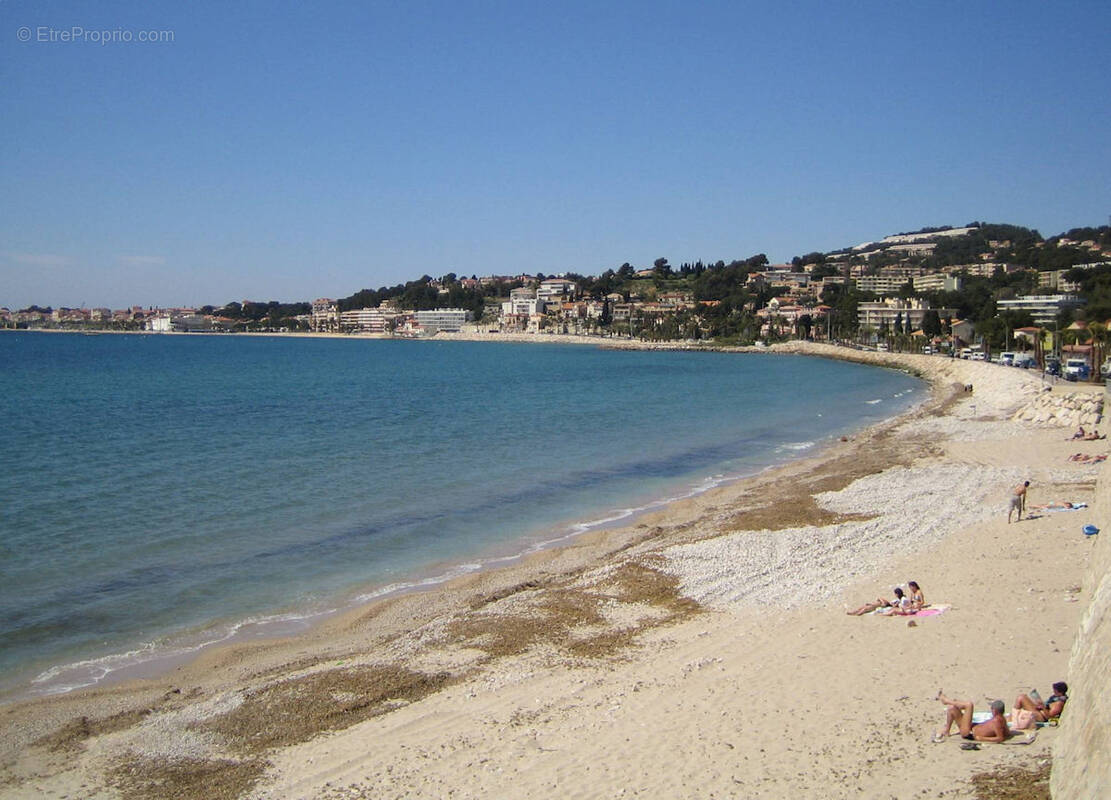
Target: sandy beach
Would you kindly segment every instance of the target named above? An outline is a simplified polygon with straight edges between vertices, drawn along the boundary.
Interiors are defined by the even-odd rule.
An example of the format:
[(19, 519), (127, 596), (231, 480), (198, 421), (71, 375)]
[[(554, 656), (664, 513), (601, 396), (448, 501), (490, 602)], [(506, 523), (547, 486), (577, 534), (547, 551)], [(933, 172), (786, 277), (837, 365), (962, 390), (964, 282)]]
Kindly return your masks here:
[[(1057, 728), (1041, 728), (1034, 742), (961, 750), (957, 735), (937, 745), (929, 740), (945, 714), (936, 692), (987, 704), (1067, 679), (1068, 653), (1087, 599), (1080, 585), (1095, 540), (1080, 531), (1096, 518), (1096, 482), (1104, 465), (1069, 461), (1073, 453), (1106, 454), (1107, 441), (1069, 441), (1077, 417), (1044, 412), (1075, 394), (1102, 398), (1102, 387), (1044, 386), (1039, 375), (983, 363), (853, 352), (851, 357), (914, 370), (934, 386), (926, 406), (835, 445), (818, 455), (668, 506), (627, 528), (599, 531), (505, 568), (469, 576), (436, 590), (391, 598), (329, 621), (301, 637), (215, 649), (159, 678), (0, 707), (0, 798), (475, 798), (976, 797), (976, 781), (1005, 781), (1047, 798), (1045, 786)], [(913, 579), (944, 613), (912, 620), (844, 612)], [(1008, 524), (1006, 503), (1013, 486), (1029, 479), (1029, 518)], [(811, 344), (780, 347), (839, 358), (847, 353)], [(1073, 511), (1034, 510), (1051, 500), (1088, 504)]]

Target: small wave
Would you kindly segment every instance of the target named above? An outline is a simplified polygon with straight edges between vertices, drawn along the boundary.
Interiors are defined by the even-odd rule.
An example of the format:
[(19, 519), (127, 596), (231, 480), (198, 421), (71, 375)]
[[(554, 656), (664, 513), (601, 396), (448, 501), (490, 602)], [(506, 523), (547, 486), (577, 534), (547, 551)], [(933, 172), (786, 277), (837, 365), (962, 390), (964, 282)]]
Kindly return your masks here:
[(498, 558), (483, 562), (464, 563), (451, 568), (437, 575), (417, 580), (395, 582), (355, 596), (354, 600), (355, 604), (362, 604), (391, 595), (434, 586), (445, 583), (455, 578), (482, 570), (491, 564), (514, 559), (516, 555), (511, 557)]
[(816, 442), (812, 441), (802, 441), (804, 442), (785, 443), (777, 447), (777, 452), (790, 451), (801, 451), (809, 449), (815, 446)]
[(275, 625), (302, 624), (307, 625), (311, 620), (335, 612), (331, 609), (306, 613), (289, 613), (249, 617), (221, 628), (200, 633), (196, 642), (153, 641), (144, 643), (129, 651), (53, 666), (42, 672), (31, 680), (34, 695), (50, 696), (96, 685), (114, 673), (152, 663), (193, 657), (200, 650), (232, 640), (243, 633), (245, 629), (256, 626), (264, 629)]
[(883, 402), (883, 400), (881, 399), (875, 399), (871, 400), (865, 401), (866, 404), (873, 405)]

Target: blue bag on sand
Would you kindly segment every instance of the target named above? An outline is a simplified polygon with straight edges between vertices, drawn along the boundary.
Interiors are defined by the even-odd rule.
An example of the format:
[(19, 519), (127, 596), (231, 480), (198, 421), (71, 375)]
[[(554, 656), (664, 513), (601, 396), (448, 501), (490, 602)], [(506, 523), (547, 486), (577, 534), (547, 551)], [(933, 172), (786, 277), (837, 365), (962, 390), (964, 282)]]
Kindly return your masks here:
[(1087, 536), (1091, 536), (1099, 533), (1099, 528), (1091, 524), (1083, 526), (1083, 533)]

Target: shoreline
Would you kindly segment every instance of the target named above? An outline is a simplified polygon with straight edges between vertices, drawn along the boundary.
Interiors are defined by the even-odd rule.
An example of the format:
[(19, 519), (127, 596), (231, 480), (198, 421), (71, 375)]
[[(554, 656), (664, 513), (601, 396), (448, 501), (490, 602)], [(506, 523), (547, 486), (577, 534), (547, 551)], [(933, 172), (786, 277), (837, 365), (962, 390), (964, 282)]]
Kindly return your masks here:
[[(612, 694), (606, 674), (632, 669), (649, 683), (674, 669), (673, 650), (699, 649), (705, 640), (730, 653), (726, 631), (739, 628), (757, 651), (770, 645), (766, 614), (788, 627), (808, 624), (783, 598), (800, 597), (804, 589), (790, 580), (757, 589), (762, 598), (726, 596), (710, 576), (689, 565), (708, 541), (720, 545), (747, 530), (764, 530), (760, 544), (773, 549), (800, 530), (803, 541), (832, 526), (849, 534), (858, 516), (876, 515), (865, 496), (851, 497), (833, 510), (811, 501), (939, 456), (939, 449), (975, 450), (977, 446), (953, 438), (956, 428), (978, 425), (993, 436), (1012, 426), (1005, 413), (1041, 391), (1035, 380), (982, 365), (968, 373), (1015, 384), (964, 397), (944, 392), (964, 363), (921, 363), (930, 357), (886, 357), (886, 365), (932, 372), (929, 405), (809, 456), (647, 514), (632, 526), (588, 532), (565, 546), (523, 558), (520, 564), (457, 578), (437, 590), (386, 599), (325, 622), (319, 629), (287, 641), (222, 647), (161, 679), (44, 698), (0, 709), (9, 736), (0, 760), (16, 786), (60, 787), (73, 777), (72, 768), (51, 763), (43, 738), (95, 765), (106, 750), (148, 766), (152, 759), (227, 758), (229, 733), (221, 746), (194, 742), (185, 750), (150, 738), (143, 721), (223, 718), (251, 705), (251, 700), (292, 681), (311, 697), (316, 689), (345, 696), (387, 683), (380, 705), (353, 707), (350, 725), (318, 724), (312, 733), (333, 732), (322, 739), (305, 734), (265, 749), (265, 781), (252, 760), (232, 746), (235, 774), (248, 771), (270, 797), (316, 796), (325, 778), (297, 772), (290, 762), (311, 750), (319, 758), (339, 756), (354, 731), (382, 735), (394, 725), (418, 725), (421, 718), (476, 695), (493, 707), (493, 689), (504, 690), (519, 705), (535, 679), (561, 698), (563, 669)], [(896, 550), (849, 569), (823, 587), (810, 586), (806, 596), (824, 608), (837, 597), (847, 598), (900, 554)], [(909, 553), (926, 553), (953, 538), (947, 530), (911, 546)], [(711, 674), (726, 656), (704, 656), (687, 675)], [(937, 524), (939, 530), (977, 506), (973, 491), (958, 510)], [(340, 688), (325, 681), (354, 673), (368, 682)], [(554, 738), (574, 729), (569, 717), (559, 715), (564, 728), (545, 728), (543, 735)], [(435, 684), (419, 689), (402, 679), (419, 673)], [(928, 593), (943, 580), (941, 571), (923, 581)], [(91, 720), (80, 729), (65, 728), (69, 719)], [(33, 768), (50, 774), (26, 783)], [(728, 554), (729, 571), (737, 571), (736, 552)], [(466, 785), (486, 779), (480, 769)], [(922, 632), (945, 629), (931, 621)], [(865, 553), (867, 540), (849, 546)], [(778, 689), (772, 692), (777, 703), (787, 698)], [(1041, 447), (1062, 436), (1054, 430)], [(993, 474), (1012, 474), (996, 464)], [(390, 757), (403, 758), (391, 743)], [(926, 482), (929, 473), (909, 473)], [(397, 706), (395, 696), (411, 698)]]
[(888, 425), (914, 411), (929, 399), (929, 385), (911, 408), (862, 428), (846, 428), (810, 445), (802, 454), (787, 454), (750, 472), (670, 485), (635, 508), (612, 508), (600, 519), (565, 520), (558, 525), (541, 528), (481, 558), (459, 561), (442, 560), (388, 583), (369, 583), (329, 597), (321, 609), (288, 608), (237, 618), (215, 619), (170, 639), (138, 643), (129, 649), (94, 658), (54, 664), (0, 695), (0, 707), (61, 696), (75, 691), (109, 689), (144, 681), (159, 681), (212, 651), (244, 645), (253, 646), (302, 636), (335, 619), (364, 612), (372, 605), (412, 593), (436, 591), (455, 581), (518, 565), (537, 554), (573, 546), (578, 539), (589, 534), (634, 526), (645, 516), (661, 512), (673, 504), (751, 480), (802, 460), (821, 460), (828, 449), (837, 444), (837, 437), (866, 435), (872, 427)]

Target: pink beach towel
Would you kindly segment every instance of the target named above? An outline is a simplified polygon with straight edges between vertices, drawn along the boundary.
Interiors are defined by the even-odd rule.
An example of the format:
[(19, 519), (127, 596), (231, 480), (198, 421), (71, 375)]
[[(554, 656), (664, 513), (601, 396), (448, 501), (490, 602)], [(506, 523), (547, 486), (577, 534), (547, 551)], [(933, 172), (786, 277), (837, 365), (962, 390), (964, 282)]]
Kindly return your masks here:
[(906, 616), (921, 617), (928, 617), (940, 615), (950, 608), (951, 606), (947, 604), (942, 604), (940, 605), (935, 605), (919, 610), (915, 614)]

